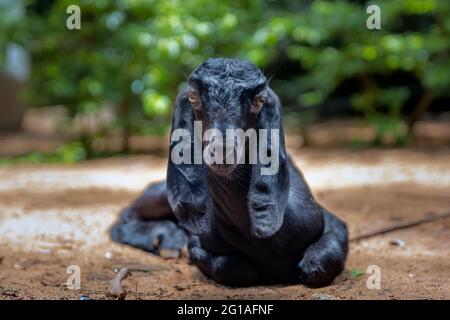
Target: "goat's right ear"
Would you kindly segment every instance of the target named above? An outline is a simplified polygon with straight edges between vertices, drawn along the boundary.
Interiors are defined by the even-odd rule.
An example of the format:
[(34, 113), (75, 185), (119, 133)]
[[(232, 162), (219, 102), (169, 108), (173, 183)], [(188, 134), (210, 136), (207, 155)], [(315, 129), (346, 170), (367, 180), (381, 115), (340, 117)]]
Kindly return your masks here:
[[(257, 164), (252, 165), (249, 190), (248, 205), (250, 228), (250, 232), (253, 237), (259, 239), (266, 239), (272, 237), (282, 226), (284, 219), (284, 214), (288, 203), (289, 187), (289, 170), (287, 156), (285, 148), (284, 135), (281, 120), (281, 105), (279, 100), (275, 93), (269, 88), (267, 92), (267, 99), (259, 114), (257, 128), (262, 129), (271, 130), (276, 129), (275, 133), (278, 133), (278, 142), (268, 139), (266, 146), (267, 150), (265, 152), (273, 155), (277, 154), (278, 166), (272, 170), (265, 172), (271, 164), (262, 164), (259, 158)], [(262, 148), (261, 142), (259, 142), (258, 148)]]
[[(194, 164), (194, 122), (195, 118), (187, 94), (186, 90), (178, 94), (173, 114), (168, 165), (167, 178), (167, 190), (168, 200), (174, 214), (178, 220), (180, 225), (192, 234), (199, 235), (204, 233), (211, 229), (209, 225), (210, 221), (207, 208), (208, 198), (208, 186), (206, 178), (206, 170), (203, 163)], [(183, 162), (178, 161), (174, 161), (172, 153), (175, 147), (179, 142), (188, 147), (186, 151), (190, 152), (190, 159), (183, 156)], [(177, 129), (182, 129), (186, 134), (177, 134), (178, 138), (187, 139), (191, 140), (180, 142), (179, 140), (173, 141), (172, 137), (181, 130)], [(186, 163), (185, 159), (188, 159), (190, 163)]]

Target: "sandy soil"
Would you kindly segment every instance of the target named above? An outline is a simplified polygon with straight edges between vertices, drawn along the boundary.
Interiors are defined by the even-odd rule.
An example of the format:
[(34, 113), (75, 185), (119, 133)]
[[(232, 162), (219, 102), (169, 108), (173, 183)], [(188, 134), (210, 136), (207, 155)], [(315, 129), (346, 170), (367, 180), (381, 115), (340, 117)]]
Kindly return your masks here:
[[(83, 295), (96, 299), (111, 299), (106, 294), (115, 270), (128, 266), (132, 275), (123, 281), (127, 291), (126, 299), (217, 299), (221, 298), (234, 299), (313, 299), (318, 296), (345, 299), (450, 299), (450, 218), (384, 234), (364, 240), (351, 242), (349, 257), (345, 272), (331, 285), (325, 288), (311, 289), (301, 285), (277, 286), (262, 286), (240, 289), (220, 286), (207, 279), (184, 258), (179, 260), (167, 260), (138, 250), (113, 243), (108, 238), (107, 230), (121, 208), (131, 201), (148, 182), (164, 178), (166, 161), (162, 158), (147, 156), (93, 161), (77, 165), (35, 166), (24, 165), (0, 167), (0, 299), (79, 299)], [(346, 221), (353, 237), (396, 223), (411, 221), (424, 217), (448, 213), (450, 209), (450, 150), (433, 151), (391, 150), (351, 151), (336, 150), (328, 151), (299, 150), (293, 153), (295, 161), (302, 169), (318, 200)], [(81, 290), (67, 289), (67, 268), (71, 265), (79, 265), (81, 272)], [(366, 283), (370, 274), (365, 273), (369, 265), (378, 265), (381, 271), (381, 289), (368, 289)], [(395, 240), (403, 240), (404, 246), (390, 244)]]

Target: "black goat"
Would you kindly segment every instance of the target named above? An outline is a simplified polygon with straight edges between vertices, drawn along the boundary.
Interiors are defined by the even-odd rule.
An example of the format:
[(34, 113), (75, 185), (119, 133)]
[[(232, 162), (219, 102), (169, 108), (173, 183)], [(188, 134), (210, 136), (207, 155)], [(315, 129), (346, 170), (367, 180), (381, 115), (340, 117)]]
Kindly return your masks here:
[[(179, 94), (174, 111), (172, 129), (185, 129), (194, 136), (194, 121), (201, 121), (203, 131), (214, 128), (224, 133), (226, 129), (279, 129), (279, 141), (276, 151), (274, 145), (268, 144), (268, 153), (278, 152), (279, 164), (276, 174), (262, 175), (261, 169), (268, 166), (261, 163), (215, 164), (175, 163), (169, 156), (167, 181), (153, 184), (129, 207), (122, 212), (119, 220), (111, 229), (112, 239), (156, 254), (178, 256), (183, 246), (188, 245), (190, 259), (206, 275), (220, 283), (232, 286), (246, 286), (264, 283), (301, 283), (311, 286), (323, 286), (329, 284), (343, 270), (348, 250), (348, 233), (344, 223), (319, 205), (314, 199), (302, 175), (286, 154), (281, 119), (281, 107), (278, 97), (268, 86), (267, 79), (257, 67), (247, 61), (220, 58), (206, 60), (190, 75), (188, 87)], [(172, 140), (170, 147), (171, 153), (176, 145)], [(204, 143), (206, 147), (210, 144), (209, 140)]]

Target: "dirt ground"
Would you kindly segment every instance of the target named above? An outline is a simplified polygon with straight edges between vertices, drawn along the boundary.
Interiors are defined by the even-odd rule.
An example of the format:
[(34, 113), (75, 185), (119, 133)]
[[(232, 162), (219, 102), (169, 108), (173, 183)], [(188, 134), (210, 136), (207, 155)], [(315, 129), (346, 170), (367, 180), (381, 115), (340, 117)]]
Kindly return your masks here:
[[(177, 260), (168, 260), (128, 247), (116, 244), (109, 240), (107, 231), (120, 209), (129, 203), (148, 182), (164, 178), (166, 159), (148, 155), (93, 161), (75, 165), (20, 165), (0, 167), (0, 299), (77, 299), (86, 296), (92, 299), (112, 299), (106, 295), (115, 270), (128, 266), (132, 275), (123, 281), (127, 291), (126, 299), (313, 299), (318, 297), (346, 299), (450, 299), (450, 217), (357, 241), (352, 240), (346, 270), (327, 288), (313, 289), (300, 285), (261, 286), (246, 288), (230, 288), (218, 285), (206, 278), (184, 258)], [(390, 225), (450, 213), (450, 149), (438, 150), (376, 150), (360, 151), (299, 149), (293, 156), (320, 202), (347, 222), (352, 238)], [(68, 277), (67, 268), (72, 265), (79, 265), (81, 272), (81, 289), (67, 289), (66, 282)], [(381, 273), (381, 289), (369, 289), (366, 284), (369, 276), (366, 271), (370, 265), (379, 266)]]

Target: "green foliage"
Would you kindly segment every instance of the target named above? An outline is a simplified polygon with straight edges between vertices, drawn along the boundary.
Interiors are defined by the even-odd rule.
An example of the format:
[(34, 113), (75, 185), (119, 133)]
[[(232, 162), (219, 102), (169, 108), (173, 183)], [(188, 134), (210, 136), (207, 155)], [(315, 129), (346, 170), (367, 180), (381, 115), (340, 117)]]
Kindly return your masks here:
[(185, 80), (185, 75), (207, 57), (218, 55), (232, 55), (237, 52), (240, 42), (245, 40), (251, 25), (262, 11), (257, 1), (243, 1), (230, 7), (224, 2), (214, 2), (201, 0), (191, 1), (158, 1), (144, 0), (94, 1), (84, 0), (78, 2), (82, 13), (82, 30), (68, 30), (65, 25), (66, 9), (74, 1), (64, 0), (57, 2), (45, 16), (30, 17), (30, 32), (33, 42), (30, 47), (35, 61), (30, 101), (40, 105), (64, 104), (71, 108), (72, 113), (94, 111), (107, 101), (115, 104), (121, 117), (120, 126), (135, 131), (164, 122), (168, 122), (172, 105), (179, 87)]
[[(28, 10), (26, 19), (21, 19), (12, 26), (0, 15), (0, 27), (8, 28), (6, 33), (0, 32), (0, 45), (11, 39), (21, 43), (32, 52), (34, 67), (28, 98), (33, 105), (63, 104), (69, 107), (72, 115), (82, 112), (95, 112), (106, 103), (114, 104), (121, 119), (108, 129), (127, 132), (152, 133), (163, 131), (170, 121), (171, 107), (180, 88), (191, 70), (206, 58), (216, 56), (231, 56), (249, 59), (261, 67), (275, 70), (272, 85), (292, 112), (306, 109), (309, 119), (312, 111), (325, 102), (347, 81), (356, 81), (359, 87), (348, 93), (352, 106), (363, 114), (376, 130), (378, 143), (407, 141), (407, 132), (401, 110), (412, 97), (412, 87), (405, 84), (385, 81), (400, 71), (417, 80), (422, 90), (429, 90), (434, 98), (449, 95), (450, 81), (450, 2), (434, 0), (376, 1), (381, 8), (382, 30), (367, 30), (366, 25), (366, 5), (361, 1), (284, 1), (280, 2), (257, 0), (234, 1), (178, 0), (160, 1), (154, 0), (78, 1), (82, 14), (82, 29), (69, 31), (66, 27), (66, 9), (73, 1), (59, 0), (48, 11), (39, 15)], [(276, 66), (287, 62), (299, 68), (294, 74), (276, 74)]]
[(351, 270), (350, 269), (349, 273), (351, 277), (359, 277), (365, 274), (366, 273), (364, 269), (356, 268)]
[[(368, 30), (365, 26), (367, 16), (363, 6), (350, 1), (319, 1), (312, 1), (311, 6), (292, 14), (283, 13), (270, 19), (269, 23), (283, 21), (283, 39), (278, 39), (278, 43), (284, 44), (288, 58), (297, 61), (305, 71), (302, 75), (295, 75), (288, 81), (296, 84), (291, 86), (294, 90), (284, 92), (287, 97), (291, 95), (305, 107), (317, 106), (327, 100), (345, 80), (356, 80), (360, 85), (360, 90), (351, 93), (351, 103), (355, 109), (361, 111), (376, 130), (375, 143), (381, 143), (385, 140), (401, 144), (407, 141), (407, 131), (403, 122), (401, 110), (412, 94), (412, 88), (401, 84), (393, 84), (377, 79), (381, 77), (388, 78), (399, 72), (405, 73), (418, 81), (424, 91), (430, 90), (434, 98), (449, 95), (450, 83), (450, 7), (449, 1), (419, 0), (393, 1), (376, 1), (381, 8), (382, 30)], [(260, 47), (260, 51), (270, 49)]]

